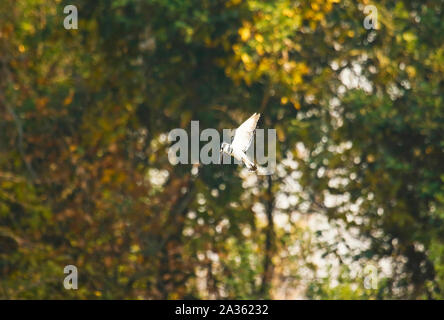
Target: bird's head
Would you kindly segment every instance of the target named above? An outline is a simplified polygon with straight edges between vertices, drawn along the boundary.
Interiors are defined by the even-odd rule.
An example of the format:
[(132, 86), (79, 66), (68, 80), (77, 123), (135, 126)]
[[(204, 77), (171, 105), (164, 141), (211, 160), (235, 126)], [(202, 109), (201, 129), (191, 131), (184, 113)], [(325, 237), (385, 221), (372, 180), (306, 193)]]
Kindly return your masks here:
[(224, 141), (221, 145), (220, 154), (220, 163), (222, 163), (222, 159), (223, 155), (224, 152), (228, 154), (231, 154), (231, 145), (225, 142)]
[(230, 154), (230, 144), (226, 142), (223, 142), (221, 145), (221, 150), (219, 151), (224, 152), (226, 152), (224, 153)]

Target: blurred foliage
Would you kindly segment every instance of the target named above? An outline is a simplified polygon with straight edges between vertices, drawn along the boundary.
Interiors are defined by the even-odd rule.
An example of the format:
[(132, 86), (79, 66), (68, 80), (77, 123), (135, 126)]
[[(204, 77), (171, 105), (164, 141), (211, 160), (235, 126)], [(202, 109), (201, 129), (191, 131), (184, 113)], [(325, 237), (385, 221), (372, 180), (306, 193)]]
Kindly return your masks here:
[[(1, 299), (34, 298), (174, 299), (181, 298), (281, 298), (304, 297), (320, 299), (442, 299), (444, 295), (444, 107), (444, 26), (442, 1), (290, 0), (261, 1), (243, 0), (115, 0), (81, 1), (5, 0), (0, 5), (0, 293)], [(173, 166), (168, 162), (166, 134), (173, 128), (189, 129), (190, 120), (200, 120), (200, 128), (233, 128), (254, 111), (263, 113), (259, 126), (278, 130), (278, 171), (271, 176), (247, 177), (237, 166)], [(378, 289), (365, 289), (362, 270), (370, 263), (380, 266), (385, 263), (391, 270), (379, 277)], [(63, 289), (63, 268), (70, 263), (79, 268), (79, 290)], [(63, 29), (64, 7), (70, 3), (79, 9), (79, 29)], [(379, 9), (377, 30), (364, 29), (364, 6), (372, 3)], [(327, 230), (308, 227), (316, 216), (329, 220)], [(361, 244), (352, 248), (345, 237), (350, 232)], [(337, 231), (333, 237), (324, 237), (330, 227)]]

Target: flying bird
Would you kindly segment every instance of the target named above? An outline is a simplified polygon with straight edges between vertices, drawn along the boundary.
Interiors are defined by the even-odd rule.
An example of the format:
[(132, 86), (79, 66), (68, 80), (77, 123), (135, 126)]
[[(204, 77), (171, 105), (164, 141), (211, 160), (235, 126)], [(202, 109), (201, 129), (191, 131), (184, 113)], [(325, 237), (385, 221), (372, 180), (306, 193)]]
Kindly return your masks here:
[(222, 163), (223, 152), (235, 158), (240, 161), (244, 162), (249, 171), (256, 171), (257, 167), (255, 163), (247, 157), (246, 152), (250, 146), (252, 142), (257, 123), (260, 117), (260, 113), (255, 113), (237, 128), (235, 132), (234, 138), (231, 144), (224, 142), (222, 143), (220, 151), (220, 163)]

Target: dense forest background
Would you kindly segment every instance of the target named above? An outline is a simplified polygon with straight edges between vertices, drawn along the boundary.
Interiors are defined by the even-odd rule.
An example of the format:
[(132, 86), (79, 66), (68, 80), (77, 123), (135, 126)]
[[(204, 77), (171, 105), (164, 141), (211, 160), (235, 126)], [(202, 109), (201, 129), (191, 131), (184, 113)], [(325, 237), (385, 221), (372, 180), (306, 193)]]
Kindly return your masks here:
[[(368, 299), (443, 299), (444, 293), (444, 25), (442, 0), (412, 1), (321, 0), (245, 0), (107, 0), (91, 1), (1, 0), (0, 5), (0, 299), (108, 299), (249, 298)], [(277, 129), (277, 171), (271, 176), (255, 176), (236, 165), (171, 165), (168, 159), (168, 132), (175, 127), (189, 131), (191, 120), (200, 120), (200, 128), (234, 128), (256, 111), (263, 113), (258, 127)], [(79, 271), (78, 290), (66, 290), (63, 286), (65, 265), (75, 265)], [(78, 8), (78, 30), (65, 30), (63, 7), (72, 4)], [(379, 12), (377, 29), (364, 29), (365, 5), (374, 4)], [(368, 287), (367, 270), (377, 271), (377, 283)]]

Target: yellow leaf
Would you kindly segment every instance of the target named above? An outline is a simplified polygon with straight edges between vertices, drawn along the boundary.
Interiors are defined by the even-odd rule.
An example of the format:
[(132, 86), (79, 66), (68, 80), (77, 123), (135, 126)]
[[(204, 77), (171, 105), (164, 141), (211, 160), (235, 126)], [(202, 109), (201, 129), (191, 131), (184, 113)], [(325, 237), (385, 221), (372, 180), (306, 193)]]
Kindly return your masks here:
[(412, 66), (407, 66), (406, 69), (407, 75), (408, 73), (409, 78), (411, 78), (415, 77), (416, 73), (416, 69)]
[(264, 50), (262, 45), (258, 44), (260, 45), (256, 46), (256, 50), (259, 55), (262, 56), (264, 54)]
[(294, 16), (294, 11), (287, 8), (286, 7), (283, 11), (283, 15), (284, 15), (291, 18), (292, 17)]
[(256, 41), (260, 42), (261, 43), (262, 43), (264, 39), (262, 35), (260, 34), (256, 34), (255, 37)]
[(242, 61), (246, 64), (250, 63), (251, 62), (251, 58), (248, 54), (244, 53), (241, 56)]
[(299, 102), (295, 100), (293, 100), (291, 101), (293, 105), (296, 110), (299, 110), (301, 107)]
[(242, 40), (245, 41), (247, 41), (250, 37), (251, 33), (249, 28), (245, 26), (245, 27), (240, 28), (239, 31), (239, 35), (240, 35)]
[(404, 40), (408, 42), (416, 40), (416, 35), (414, 33), (410, 32), (404, 32), (402, 36)]
[(68, 96), (64, 99), (63, 104), (65, 106), (66, 106), (72, 103), (73, 98), (74, 94), (74, 90), (71, 89), (69, 92)]

